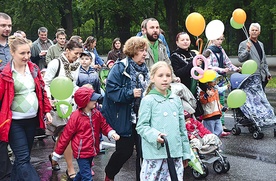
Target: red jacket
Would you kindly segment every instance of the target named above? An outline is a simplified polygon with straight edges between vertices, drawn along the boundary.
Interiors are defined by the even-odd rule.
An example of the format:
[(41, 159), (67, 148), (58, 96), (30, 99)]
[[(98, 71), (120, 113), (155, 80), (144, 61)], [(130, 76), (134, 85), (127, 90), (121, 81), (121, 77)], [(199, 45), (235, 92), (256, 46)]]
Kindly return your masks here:
[[(8, 137), (12, 118), (12, 114), (11, 107), (14, 97), (14, 81), (12, 77), (11, 64), (11, 62), (9, 62), (0, 74), (0, 140), (6, 142), (8, 142)], [(39, 123), (39, 127), (45, 129), (44, 115), (52, 110), (49, 100), (47, 99), (47, 95), (45, 90), (44, 89), (45, 85), (40, 72), (38, 66), (30, 61), (27, 62), (31, 73), (34, 79), (35, 85), (35, 90), (38, 100), (39, 107), (38, 112)]]
[(208, 134), (212, 134), (211, 133), (207, 128), (205, 128), (203, 124), (198, 121), (193, 119), (194, 118), (190, 118), (190, 122), (187, 122), (186, 120), (186, 128), (188, 133), (188, 137), (190, 140), (192, 135), (197, 137), (197, 135), (201, 137), (201, 139), (204, 135)]
[[(64, 151), (71, 140), (71, 145), (73, 152), (74, 158), (87, 158), (96, 156), (99, 152), (100, 136), (99, 138), (101, 132), (106, 136), (113, 133), (109, 131), (115, 131), (107, 124), (105, 119), (100, 112), (100, 111), (95, 108), (91, 111), (92, 115), (91, 118), (81, 110), (83, 109), (78, 109), (72, 113), (68, 122), (64, 129), (64, 130), (60, 137), (55, 151), (58, 155), (62, 155)], [(93, 126), (91, 128), (91, 121)]]

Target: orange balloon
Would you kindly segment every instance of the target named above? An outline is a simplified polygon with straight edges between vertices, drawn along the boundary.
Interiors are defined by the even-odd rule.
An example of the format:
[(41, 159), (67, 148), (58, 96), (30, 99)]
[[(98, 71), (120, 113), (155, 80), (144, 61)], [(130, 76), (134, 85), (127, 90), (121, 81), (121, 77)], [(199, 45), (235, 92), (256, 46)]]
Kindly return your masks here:
[(246, 20), (246, 12), (242, 9), (238, 8), (234, 10), (232, 14), (232, 16), (235, 22), (239, 23), (240, 24), (244, 24)]
[(189, 32), (190, 33), (195, 36), (198, 36), (202, 34), (205, 28), (205, 21), (204, 17), (199, 13), (196, 12), (192, 13), (187, 16), (185, 24), (187, 29)]

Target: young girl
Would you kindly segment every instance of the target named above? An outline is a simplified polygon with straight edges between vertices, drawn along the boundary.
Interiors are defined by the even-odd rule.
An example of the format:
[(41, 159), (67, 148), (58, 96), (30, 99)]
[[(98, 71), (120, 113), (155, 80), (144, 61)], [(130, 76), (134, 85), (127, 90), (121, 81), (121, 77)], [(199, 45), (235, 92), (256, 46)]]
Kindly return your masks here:
[[(164, 141), (161, 137), (162, 135), (166, 136), (168, 141), (171, 155), (174, 159), (175, 167), (177, 172), (178, 180), (183, 180), (183, 170), (184, 172), (183, 163), (185, 167), (190, 157), (190, 148), (185, 125), (183, 107), (180, 98), (169, 90), (170, 84), (172, 81), (172, 68), (164, 61), (159, 61), (153, 65), (151, 69), (150, 80), (151, 82), (145, 96), (142, 100), (139, 112), (139, 120), (136, 127), (137, 132), (141, 135), (142, 141), (142, 153), (144, 158), (140, 175), (141, 180), (170, 180), (170, 178), (167, 161), (166, 162), (167, 155), (165, 147), (161, 147)], [(154, 85), (153, 89), (150, 88)]]
[[(231, 61), (227, 55), (225, 51), (222, 46), (222, 44), (225, 38), (224, 39), (224, 35), (222, 35), (218, 38), (210, 41), (210, 45), (204, 53), (204, 56), (206, 56), (209, 63), (210, 63), (209, 66), (210, 69), (214, 70), (221, 75), (226, 76), (226, 73), (230, 72), (228, 71), (233, 71), (238, 72), (242, 69), (240, 67), (236, 67)], [(224, 92), (219, 94), (220, 102), (224, 107), (225, 99), (225, 94)], [(224, 132), (231, 132), (231, 130), (230, 130), (225, 127), (224, 120), (224, 113), (222, 113), (221, 120), (223, 126)]]
[[(105, 135), (117, 141), (120, 137), (106, 122), (105, 118), (102, 115), (95, 107), (96, 102), (99, 98), (100, 94), (95, 93), (93, 89), (86, 87), (81, 87), (75, 92), (74, 97), (76, 104), (78, 105), (78, 109), (72, 113), (68, 122), (63, 132), (60, 137), (52, 159), (56, 161), (60, 158), (70, 141), (73, 152), (73, 156), (77, 159), (79, 170), (74, 180), (78, 181), (81, 180), (92, 180), (91, 167), (93, 158), (99, 153), (99, 140), (100, 131)], [(68, 174), (68, 171), (65, 172)]]

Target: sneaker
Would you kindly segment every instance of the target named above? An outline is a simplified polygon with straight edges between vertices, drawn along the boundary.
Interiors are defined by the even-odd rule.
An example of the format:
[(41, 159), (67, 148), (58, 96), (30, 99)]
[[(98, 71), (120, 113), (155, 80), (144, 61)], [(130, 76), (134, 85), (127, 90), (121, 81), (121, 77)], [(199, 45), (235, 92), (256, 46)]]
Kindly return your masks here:
[(226, 132), (231, 132), (231, 130), (226, 128), (227, 127), (223, 126), (223, 131)]
[(220, 137), (224, 137), (230, 135), (232, 133), (228, 132), (225, 132), (223, 131), (220, 136)]

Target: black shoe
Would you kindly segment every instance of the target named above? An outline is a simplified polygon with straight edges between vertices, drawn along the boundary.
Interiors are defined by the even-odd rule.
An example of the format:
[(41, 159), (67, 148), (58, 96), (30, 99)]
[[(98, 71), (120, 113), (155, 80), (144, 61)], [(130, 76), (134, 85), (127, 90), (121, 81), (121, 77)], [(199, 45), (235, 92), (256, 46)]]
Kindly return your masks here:
[(73, 181), (76, 175), (76, 173), (70, 174), (69, 176), (68, 170), (66, 170), (67, 180), (68, 181)]
[(52, 162), (52, 156), (51, 153), (49, 156), (49, 160), (51, 164), (52, 168), (52, 170), (56, 171), (60, 170), (59, 164), (58, 163), (54, 164)]
[(227, 129), (223, 129), (224, 132), (231, 132), (231, 130)]

